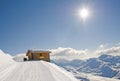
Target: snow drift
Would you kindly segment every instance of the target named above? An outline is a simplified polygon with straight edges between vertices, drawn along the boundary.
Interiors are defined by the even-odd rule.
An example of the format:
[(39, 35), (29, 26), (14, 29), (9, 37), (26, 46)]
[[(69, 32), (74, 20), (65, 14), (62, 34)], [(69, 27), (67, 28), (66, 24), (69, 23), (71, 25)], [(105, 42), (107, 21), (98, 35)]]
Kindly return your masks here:
[(24, 60), (22, 59), (27, 58), (29, 58), (24, 54), (19, 54), (15, 56), (13, 56), (13, 60), (19, 62), (23, 62)]
[(0, 51), (0, 67), (2, 67), (6, 65), (15, 63), (15, 60), (14, 62), (10, 55), (6, 54), (1, 50)]

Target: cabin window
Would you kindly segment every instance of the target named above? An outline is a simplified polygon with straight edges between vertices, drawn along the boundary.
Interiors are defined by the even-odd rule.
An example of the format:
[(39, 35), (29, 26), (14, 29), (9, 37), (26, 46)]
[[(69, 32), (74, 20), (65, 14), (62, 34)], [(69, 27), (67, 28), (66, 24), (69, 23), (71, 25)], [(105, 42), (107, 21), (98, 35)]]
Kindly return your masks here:
[(40, 56), (42, 56), (42, 53), (40, 53)]

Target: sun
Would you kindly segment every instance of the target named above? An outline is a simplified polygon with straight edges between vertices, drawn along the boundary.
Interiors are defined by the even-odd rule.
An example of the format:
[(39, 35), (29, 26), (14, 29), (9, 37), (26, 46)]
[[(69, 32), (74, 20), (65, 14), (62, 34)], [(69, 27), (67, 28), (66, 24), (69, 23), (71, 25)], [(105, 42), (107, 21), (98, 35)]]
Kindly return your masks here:
[(87, 18), (88, 18), (89, 14), (89, 10), (86, 8), (82, 8), (79, 12), (80, 17), (84, 20)]

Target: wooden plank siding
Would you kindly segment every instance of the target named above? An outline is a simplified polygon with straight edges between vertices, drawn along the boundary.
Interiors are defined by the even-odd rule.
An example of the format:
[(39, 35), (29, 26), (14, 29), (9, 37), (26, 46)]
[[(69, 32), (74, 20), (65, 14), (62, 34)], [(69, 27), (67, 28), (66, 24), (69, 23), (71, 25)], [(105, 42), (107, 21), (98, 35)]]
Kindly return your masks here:
[(50, 55), (48, 55), (52, 52), (48, 51), (36, 51), (28, 50), (28, 53), (27, 51), (26, 56), (28, 56), (28, 60), (43, 60), (49, 62), (50, 62)]

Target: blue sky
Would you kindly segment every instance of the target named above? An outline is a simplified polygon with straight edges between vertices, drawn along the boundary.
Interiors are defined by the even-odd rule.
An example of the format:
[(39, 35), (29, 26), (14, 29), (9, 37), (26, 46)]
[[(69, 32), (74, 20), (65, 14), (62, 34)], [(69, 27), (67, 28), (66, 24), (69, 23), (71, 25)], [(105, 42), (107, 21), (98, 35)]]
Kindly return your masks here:
[[(120, 32), (120, 0), (0, 0), (0, 49), (1, 49), (6, 52), (14, 55), (15, 54), (28, 51), (26, 50), (29, 49), (52, 49), (60, 47), (69, 47), (77, 49), (91, 49), (91, 50), (95, 49), (101, 44), (109, 43), (110, 44), (116, 43), (120, 42), (120, 36), (119, 38)], [(89, 7), (90, 14), (90, 18), (89, 18), (84, 22), (82, 22), (80, 18), (77, 14), (77, 11), (83, 6), (87, 6), (88, 9)]]

